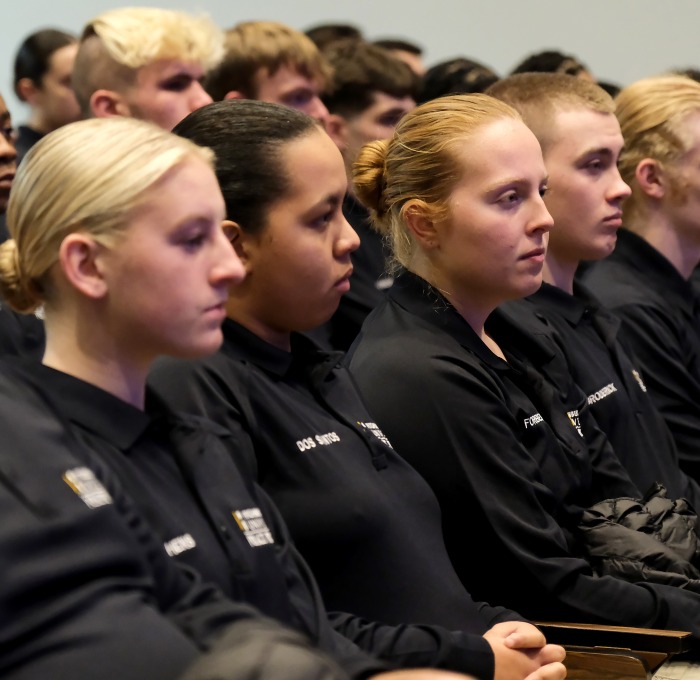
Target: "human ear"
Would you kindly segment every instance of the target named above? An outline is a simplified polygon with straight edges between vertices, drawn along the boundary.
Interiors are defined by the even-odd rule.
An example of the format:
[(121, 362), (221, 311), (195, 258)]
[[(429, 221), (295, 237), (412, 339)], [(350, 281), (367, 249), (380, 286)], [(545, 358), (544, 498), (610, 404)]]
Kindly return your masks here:
[(650, 158), (646, 158), (639, 162), (635, 170), (635, 179), (639, 187), (644, 194), (652, 198), (660, 199), (664, 197), (669, 187), (668, 185), (669, 179), (664, 169), (656, 160)]
[(90, 108), (93, 116), (99, 118), (117, 116), (129, 117), (131, 115), (130, 108), (119, 93), (111, 90), (100, 89), (95, 91), (90, 98)]
[(98, 300), (104, 297), (109, 290), (103, 274), (100, 258), (103, 248), (89, 236), (79, 232), (74, 232), (65, 237), (61, 244), (59, 251), (59, 263), (64, 276), (73, 287), (85, 296), (91, 299)]
[(32, 106), (39, 90), (34, 81), (26, 77), (21, 79), (17, 82), (16, 87), (17, 93), (20, 99)]
[(433, 250), (439, 247), (439, 235), (437, 229), (433, 211), (431, 211), (427, 203), (421, 200), (414, 199), (407, 202), (402, 209), (402, 217), (404, 222), (416, 241), (423, 250)]
[(348, 127), (345, 118), (336, 114), (329, 114), (325, 121), (325, 128), (327, 133), (331, 138), (341, 152), (343, 153), (347, 150), (348, 142)]
[(240, 260), (245, 264), (249, 254), (248, 240), (245, 233), (241, 228), (239, 224), (230, 220), (224, 220), (222, 223), (222, 229), (233, 247)]

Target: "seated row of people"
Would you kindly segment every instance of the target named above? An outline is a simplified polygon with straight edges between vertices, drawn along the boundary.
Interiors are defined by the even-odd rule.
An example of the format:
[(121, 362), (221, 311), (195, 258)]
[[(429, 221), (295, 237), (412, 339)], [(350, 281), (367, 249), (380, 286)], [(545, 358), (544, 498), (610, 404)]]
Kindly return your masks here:
[[(529, 334), (505, 314), (489, 314), (504, 300), (532, 292), (541, 278), (550, 219), (539, 196), (545, 174), (538, 144), (509, 107), (478, 97), (443, 99), (406, 116), (392, 143), (367, 147), (356, 167), (356, 194), (395, 235), (396, 255), (405, 269), (389, 302), (371, 318), (349, 361), (371, 406), (368, 412), (340, 359), (299, 336), (327, 319), (352, 283), (350, 259), (359, 242), (341, 214), (347, 176), (336, 147), (312, 120), (271, 105), (229, 102), (197, 110), (177, 128), (178, 133), (215, 150), (225, 209), (217, 206), (206, 164), (181, 161), (130, 186), (148, 189), (125, 211), (93, 232), (88, 212), (76, 224), (59, 219), (63, 194), (73, 202), (72, 186), (38, 170), (64, 156), (73, 157), (83, 199), (110, 174), (68, 147), (99, 130), (85, 122), (35, 149), (10, 221), (14, 239), (4, 247), (8, 300), (26, 311), (45, 300), (49, 341), (42, 365), (5, 368), (6, 384), (46, 417), (69, 429), (109, 487), (124, 485), (173, 556), (200, 568), (226, 592), (303, 631), (357, 675), (383, 669), (376, 656), (399, 665), (431, 664), (493, 678), (561, 677), (560, 652), (512, 611), (474, 604), (466, 589), (530, 616), (561, 616), (698, 630), (694, 593), (664, 584), (638, 585), (595, 571), (582, 546), (578, 522), (588, 506), (609, 497), (642, 495), (589, 417), (552, 341)], [(614, 187), (604, 200), (612, 209), (600, 221), (612, 241), (626, 190), (609, 160), (620, 152), (609, 102), (588, 91), (597, 108), (570, 94), (546, 121), (553, 139), (541, 138), (547, 165), (562, 157), (592, 181), (601, 173)], [(604, 133), (592, 159), (565, 146), (567, 113), (595, 114)], [(254, 481), (256, 477), (273, 496), (330, 605), (353, 613), (330, 615), (337, 632), (331, 631), (310, 574), (285, 538), (287, 529)], [(214, 358), (195, 363), (165, 362), (157, 367), (146, 399), (145, 374), (157, 353), (189, 357), (216, 349), (225, 309), (224, 348)], [(690, 484), (676, 469), (667, 432), (657, 423), (654, 430), (665, 444), (659, 475), (668, 486)], [(465, 534), (464, 507), (488, 540), (476, 559)], [(692, 519), (684, 504), (669, 502), (668, 521), (685, 524), (683, 540), (692, 547)], [(575, 188), (577, 176), (551, 171), (552, 203)], [(144, 114), (139, 102), (108, 96), (115, 112)], [(693, 580), (692, 549), (669, 582)], [(218, 223), (223, 221), (239, 260), (224, 257)], [(564, 288), (558, 257), (555, 250), (544, 272)], [(221, 425), (174, 415), (172, 406), (209, 415)], [(49, 227), (57, 229), (50, 243), (26, 236)], [(445, 342), (437, 362), (414, 360)], [(390, 446), (424, 472), (432, 491)], [(47, 201), (59, 210), (33, 224)], [(447, 552), (434, 492), (443, 505)], [(374, 624), (358, 619), (358, 614), (395, 625)], [(113, 193), (85, 210), (111, 203)], [(375, 655), (367, 659), (348, 639)], [(122, 131), (119, 150), (130, 148)], [(38, 192), (44, 173), (50, 186)]]

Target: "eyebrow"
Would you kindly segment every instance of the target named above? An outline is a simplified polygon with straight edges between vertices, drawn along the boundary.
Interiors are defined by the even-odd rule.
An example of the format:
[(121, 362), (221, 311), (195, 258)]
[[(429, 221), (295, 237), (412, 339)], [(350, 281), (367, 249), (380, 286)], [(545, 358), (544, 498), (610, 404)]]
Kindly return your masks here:
[[(506, 190), (510, 187), (514, 187), (531, 186), (531, 183), (528, 179), (520, 177), (512, 177), (499, 181), (492, 185), (486, 188), (485, 193), (489, 194), (500, 191)], [(549, 182), (549, 175), (544, 175), (536, 186), (538, 187), (545, 185)]]

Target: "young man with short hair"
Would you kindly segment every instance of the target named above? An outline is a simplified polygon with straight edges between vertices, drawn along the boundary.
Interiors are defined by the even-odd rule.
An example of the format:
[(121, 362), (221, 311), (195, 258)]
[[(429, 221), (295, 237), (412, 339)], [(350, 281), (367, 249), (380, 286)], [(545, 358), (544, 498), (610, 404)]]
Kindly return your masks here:
[(182, 12), (146, 7), (129, 7), (107, 11), (90, 21), (83, 31), (73, 73), (73, 86), (84, 117), (129, 116), (149, 121), (169, 130), (190, 113), (212, 101), (201, 85), (201, 81), (208, 70), (216, 66), (223, 56), (223, 33), (205, 17), (196, 17)]
[[(362, 41), (346, 40), (331, 44), (324, 53), (334, 71), (333, 88), (323, 98), (330, 112), (328, 131), (340, 149), (344, 159), (348, 176), (361, 148), (368, 142), (390, 138), (401, 117), (415, 107), (419, 80), (406, 64), (383, 48)], [(355, 199), (350, 188), (343, 204), (343, 213), (360, 237), (360, 247), (351, 254), (354, 269), (350, 291), (342, 297), (338, 310), (327, 326), (332, 347), (346, 351), (354, 340), (364, 320), (376, 305), (384, 299), (385, 291), (393, 284), (393, 278), (387, 270), (385, 253), (380, 235), (371, 228), (368, 211)]]
[(620, 172), (633, 191), (624, 206), (625, 229), (620, 231), (616, 248), (611, 257), (589, 268), (582, 279), (620, 319), (624, 340), (630, 344), (639, 360), (644, 382), (673, 435), (682, 467), (688, 476), (700, 481), (700, 302), (689, 280), (700, 258), (700, 84), (684, 76), (662, 76), (638, 81), (624, 89), (616, 99), (616, 112), (626, 144), (620, 158)]
[(320, 97), (331, 81), (331, 69), (313, 42), (305, 35), (283, 24), (269, 21), (252, 21), (241, 23), (226, 32), (225, 54), (219, 66), (209, 73), (205, 81), (205, 87), (215, 101), (230, 99), (254, 99), (288, 106), (306, 113), (325, 125), (329, 113)]
[(612, 98), (594, 83), (562, 74), (530, 73), (508, 77), (491, 87), (487, 92), (517, 108), (540, 142), (549, 177), (545, 203), (554, 220), (543, 270), (544, 283), (536, 294), (504, 305), (507, 313), (532, 333), (548, 339), (567, 362), (563, 365), (566, 375), (557, 375), (551, 363), (546, 375), (560, 390), (572, 376), (585, 393), (589, 407), (636, 485), (645, 493), (656, 481), (664, 484), (672, 498), (687, 497), (700, 508), (700, 487), (680, 470), (676, 447), (664, 421), (647, 392), (641, 365), (622, 343), (618, 319), (605, 310), (593, 294), (573, 279), (581, 262), (605, 258), (614, 250), (622, 218), (622, 203), (631, 193), (616, 167), (624, 144)]

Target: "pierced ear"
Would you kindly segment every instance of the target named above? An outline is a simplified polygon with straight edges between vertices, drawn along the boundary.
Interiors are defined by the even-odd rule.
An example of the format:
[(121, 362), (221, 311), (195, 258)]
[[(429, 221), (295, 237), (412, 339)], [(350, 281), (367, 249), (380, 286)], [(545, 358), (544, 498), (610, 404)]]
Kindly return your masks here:
[(86, 297), (96, 300), (103, 298), (108, 293), (108, 287), (103, 274), (100, 259), (103, 249), (98, 243), (88, 236), (78, 232), (70, 233), (62, 242), (59, 251), (59, 263), (64, 276), (72, 286)]
[(433, 250), (439, 247), (439, 236), (433, 216), (427, 204), (423, 201), (415, 199), (406, 203), (402, 210), (402, 216), (405, 223), (421, 247), (425, 250)]
[(95, 91), (90, 98), (90, 108), (94, 117), (105, 117), (120, 116), (129, 117), (131, 114), (130, 108), (119, 93), (109, 90), (101, 89)]
[(635, 178), (638, 185), (645, 195), (661, 200), (668, 190), (668, 178), (662, 166), (655, 160), (650, 158), (646, 158), (639, 162), (635, 171)]
[(243, 99), (247, 99), (243, 93), (237, 90), (233, 90), (226, 93), (223, 98), (224, 101), (230, 100)]
[(345, 118), (337, 114), (329, 114), (325, 121), (325, 128), (327, 133), (342, 153), (346, 151), (348, 144), (348, 127)]

